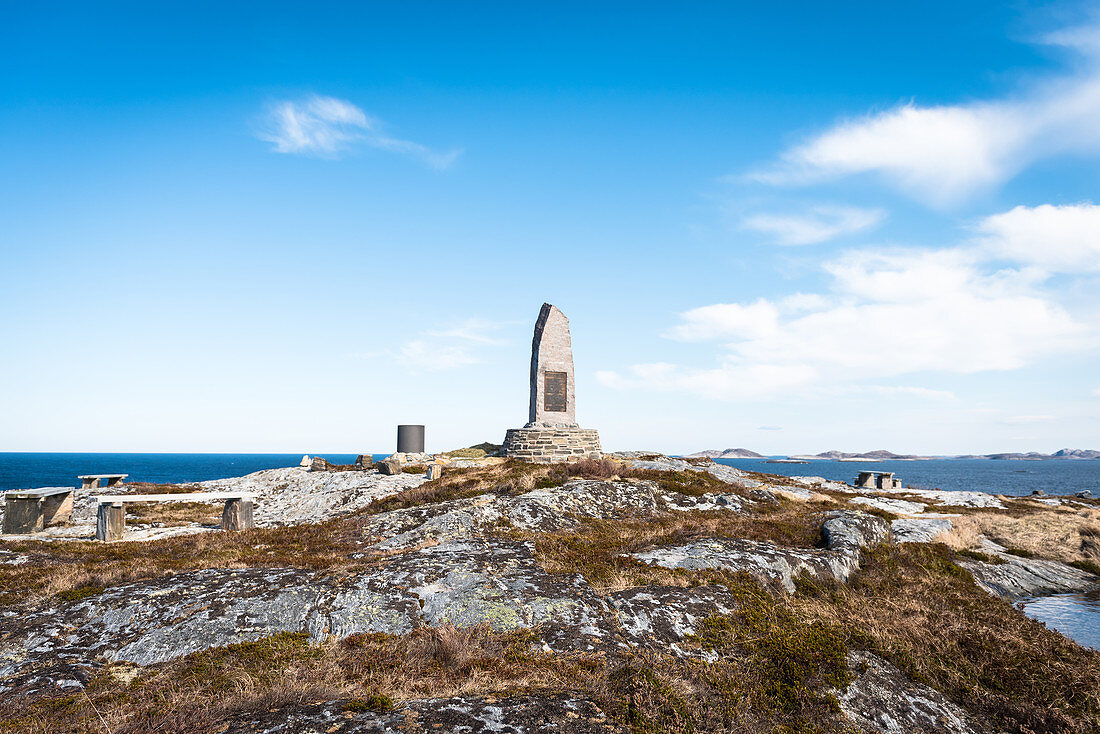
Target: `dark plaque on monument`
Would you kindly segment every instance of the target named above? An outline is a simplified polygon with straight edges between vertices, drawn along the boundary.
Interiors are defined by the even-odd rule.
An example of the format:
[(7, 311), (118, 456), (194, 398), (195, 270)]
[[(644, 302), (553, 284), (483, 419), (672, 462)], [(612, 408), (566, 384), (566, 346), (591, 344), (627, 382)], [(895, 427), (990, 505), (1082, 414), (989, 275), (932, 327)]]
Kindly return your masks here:
[(544, 410), (550, 412), (565, 412), (567, 408), (567, 372), (546, 371), (544, 375)]

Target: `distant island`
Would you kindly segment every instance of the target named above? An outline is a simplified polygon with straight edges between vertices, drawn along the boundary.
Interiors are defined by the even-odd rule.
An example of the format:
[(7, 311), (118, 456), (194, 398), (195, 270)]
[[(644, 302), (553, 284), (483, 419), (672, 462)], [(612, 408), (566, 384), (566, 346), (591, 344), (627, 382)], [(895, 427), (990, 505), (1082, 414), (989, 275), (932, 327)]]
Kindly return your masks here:
[[(1064, 448), (1051, 454), (1035, 452), (1016, 452), (985, 454), (981, 455), (927, 456), (907, 454), (899, 454), (886, 450), (877, 450), (859, 453), (851, 453), (833, 450), (811, 455), (800, 454), (790, 455), (787, 459), (798, 460), (866, 461), (901, 460), (913, 461), (939, 459), (1029, 460), (1093, 460), (1100, 459), (1100, 450), (1072, 449)], [(744, 448), (730, 448), (722, 450), (706, 450), (687, 455), (687, 458), (758, 459), (768, 458), (766, 456)]]
[(767, 458), (766, 456), (750, 450), (742, 448), (728, 448), (723, 450), (707, 450), (688, 455), (688, 458), (713, 458), (736, 459), (763, 459)]

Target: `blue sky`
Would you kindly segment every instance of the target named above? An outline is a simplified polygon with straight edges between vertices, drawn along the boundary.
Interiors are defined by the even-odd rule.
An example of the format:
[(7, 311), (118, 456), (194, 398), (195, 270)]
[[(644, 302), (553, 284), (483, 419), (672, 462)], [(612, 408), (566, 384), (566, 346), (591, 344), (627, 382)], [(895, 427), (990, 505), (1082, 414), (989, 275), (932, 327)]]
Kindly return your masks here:
[(770, 453), (880, 448), (933, 454), (1100, 446), (1100, 7), (1094, 4), (884, 3), (408, 3), (394, 4), (168, 3), (88, 4), (0, 3), (0, 345), (0, 450), (356, 452), (388, 450), (397, 422), (425, 422), (431, 450), (494, 440), (525, 421), (530, 332), (542, 301), (557, 304), (572, 321), (580, 423), (600, 430), (606, 448), (682, 451), (739, 445)]

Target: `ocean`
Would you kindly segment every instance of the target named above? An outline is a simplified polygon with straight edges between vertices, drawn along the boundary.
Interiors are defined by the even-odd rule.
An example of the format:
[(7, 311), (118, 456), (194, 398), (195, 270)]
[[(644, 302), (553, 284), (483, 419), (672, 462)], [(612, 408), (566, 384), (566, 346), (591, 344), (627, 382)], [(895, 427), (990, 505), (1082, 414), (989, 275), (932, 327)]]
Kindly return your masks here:
[(759, 459), (719, 459), (720, 463), (746, 470), (789, 476), (815, 476), (852, 483), (859, 471), (866, 470), (894, 472), (904, 486), (923, 489), (968, 490), (1015, 496), (1030, 495), (1035, 489), (1054, 495), (1072, 494), (1087, 489), (1100, 498), (1100, 460), (1055, 460), (1035, 461), (966, 459), (946, 460), (848, 462), (814, 460), (806, 464), (771, 464)]
[[(851, 483), (860, 470), (893, 471), (905, 486), (930, 489), (982, 491), (1013, 496), (1029, 495), (1034, 490), (1042, 490), (1048, 494), (1072, 494), (1085, 488), (1100, 497), (1100, 460), (1007, 461), (1003, 460), (952, 460), (853, 462), (815, 461), (805, 464), (771, 464), (756, 459), (729, 459), (720, 463), (747, 470), (784, 475), (812, 475)], [(77, 475), (103, 473), (126, 473), (130, 482), (183, 483), (240, 476), (264, 469), (298, 466), (302, 454), (183, 454), (103, 453), (0, 453), (0, 490), (54, 486), (78, 486)], [(355, 454), (319, 454), (330, 461), (345, 464), (354, 462)], [(385, 454), (374, 454), (376, 459), (384, 458)]]
[[(79, 486), (78, 474), (128, 473), (127, 482), (186, 483), (235, 477), (266, 469), (298, 466), (303, 454), (183, 454), (115, 453), (0, 453), (0, 490), (63, 486)], [(335, 464), (349, 464), (355, 462), (356, 454), (318, 454)], [(389, 454), (374, 454), (375, 459), (383, 458)]]

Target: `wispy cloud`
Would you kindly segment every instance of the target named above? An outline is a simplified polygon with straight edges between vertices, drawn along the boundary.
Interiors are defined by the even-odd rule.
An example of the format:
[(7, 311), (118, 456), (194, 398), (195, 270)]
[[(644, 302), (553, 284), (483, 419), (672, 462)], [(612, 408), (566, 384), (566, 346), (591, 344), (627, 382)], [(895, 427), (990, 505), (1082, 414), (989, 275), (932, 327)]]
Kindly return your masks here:
[(419, 143), (390, 136), (385, 133), (382, 121), (368, 115), (359, 107), (346, 100), (322, 96), (314, 96), (298, 101), (283, 101), (270, 106), (258, 137), (273, 144), (273, 150), (282, 153), (315, 155), (325, 157), (340, 157), (361, 145), (410, 156), (436, 169), (446, 169), (461, 153), (460, 149), (441, 153)]
[(428, 335), (436, 337), (452, 338), (481, 344), (494, 345), (505, 343), (502, 339), (490, 335), (497, 332), (508, 324), (501, 322), (494, 322), (478, 319), (469, 319), (456, 326), (444, 329), (427, 331)]
[(803, 213), (779, 214), (756, 214), (744, 218), (741, 223), (742, 227), (772, 236), (777, 245), (802, 245), (819, 243), (872, 228), (885, 218), (886, 214), (883, 210), (843, 206), (816, 206)]
[(411, 368), (428, 371), (439, 371), (450, 370), (466, 366), (483, 363), (484, 360), (473, 354), (470, 349), (459, 346), (434, 344), (424, 340), (417, 339), (406, 342), (399, 347), (395, 356), (397, 361)]
[(486, 350), (508, 343), (505, 339), (489, 335), (497, 332), (514, 322), (496, 322), (474, 318), (461, 321), (457, 326), (423, 330), (401, 343), (374, 351), (358, 353), (354, 357), (369, 359), (390, 359), (413, 371), (422, 372), (436, 372), (453, 370), (487, 362)]
[(751, 179), (775, 185), (805, 184), (853, 174), (877, 174), (896, 187), (934, 205), (948, 205), (979, 190), (1002, 183), (1036, 160), (1067, 152), (1098, 152), (1100, 146), (1100, 37), (1100, 28), (1082, 27), (1050, 35), (1043, 42), (1067, 48), (1085, 61), (1076, 74), (1044, 79), (1014, 97), (943, 106), (922, 106), (913, 102), (841, 122), (783, 153), (777, 163), (748, 175)]
[(766, 431), (777, 431), (782, 430), (782, 426), (766, 425), (762, 425), (757, 428), (757, 430)]
[(1074, 205), (1056, 206), (1047, 204), (1035, 207), (1018, 206), (1007, 212), (987, 217), (979, 223), (980, 243), (990, 255), (1031, 265), (1054, 272), (1100, 271), (1100, 206), (1088, 203)]
[(711, 304), (680, 313), (678, 323), (664, 335), (685, 342), (715, 343), (719, 347), (714, 366), (696, 367), (672, 363), (640, 364), (597, 374), (601, 383), (611, 387), (691, 392), (711, 398), (731, 400), (763, 399), (784, 392), (858, 391), (941, 400), (955, 399), (951, 392), (918, 386), (870, 385), (866, 383), (917, 373), (965, 374), (1016, 369), (1052, 355), (1094, 350), (1100, 343), (1094, 330), (1069, 312), (1043, 286), (1050, 275), (1023, 262), (1020, 268), (1004, 268), (990, 261), (988, 254), (966, 242), (957, 247), (934, 250), (906, 249), (849, 251), (821, 265), (831, 282), (827, 293), (794, 295), (785, 298)]

